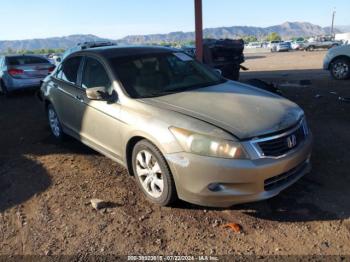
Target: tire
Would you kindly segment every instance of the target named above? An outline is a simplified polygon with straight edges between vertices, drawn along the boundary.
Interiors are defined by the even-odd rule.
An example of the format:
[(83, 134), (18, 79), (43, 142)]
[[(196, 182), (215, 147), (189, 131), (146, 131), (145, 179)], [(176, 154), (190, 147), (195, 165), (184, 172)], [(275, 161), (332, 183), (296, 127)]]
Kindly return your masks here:
[(58, 141), (62, 142), (65, 138), (65, 135), (63, 131), (62, 126), (59, 120), (56, 112), (54, 108), (50, 103), (47, 107), (47, 114), (48, 122), (51, 132), (52, 136)]
[(164, 157), (158, 148), (147, 140), (140, 140), (135, 146), (132, 153), (132, 167), (136, 182), (148, 200), (153, 203), (162, 206), (168, 206), (175, 202), (178, 199), (174, 180), (168, 165)]
[(306, 50), (311, 52), (315, 50), (315, 46), (310, 46), (306, 48)]
[(6, 86), (3, 81), (2, 79), (0, 82), (0, 88), (1, 92), (4, 96), (9, 97), (10, 95), (10, 94)]
[(330, 71), (333, 78), (337, 80), (345, 80), (350, 78), (350, 59), (342, 58), (336, 58), (330, 65)]

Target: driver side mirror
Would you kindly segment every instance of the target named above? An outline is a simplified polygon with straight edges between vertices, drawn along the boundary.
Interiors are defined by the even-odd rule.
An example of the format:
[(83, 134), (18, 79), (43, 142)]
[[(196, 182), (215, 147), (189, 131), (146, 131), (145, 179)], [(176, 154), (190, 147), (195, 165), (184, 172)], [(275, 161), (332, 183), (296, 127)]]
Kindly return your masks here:
[(106, 96), (108, 95), (107, 90), (105, 87), (101, 86), (102, 87), (98, 87), (90, 88), (86, 89), (86, 94), (88, 99), (93, 100), (106, 100)]
[(98, 87), (90, 88), (86, 89), (86, 95), (88, 99), (92, 100), (107, 101), (108, 103), (112, 103), (116, 101), (117, 101), (117, 94), (113, 89), (112, 94), (109, 94), (107, 88), (103, 86), (100, 87)]

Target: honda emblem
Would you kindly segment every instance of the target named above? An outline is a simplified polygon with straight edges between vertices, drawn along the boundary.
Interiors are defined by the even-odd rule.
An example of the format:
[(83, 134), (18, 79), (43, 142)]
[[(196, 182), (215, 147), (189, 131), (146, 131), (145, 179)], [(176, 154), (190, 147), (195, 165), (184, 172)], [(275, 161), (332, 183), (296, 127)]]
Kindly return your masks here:
[(295, 135), (291, 135), (293, 136), (289, 136), (287, 139), (287, 144), (288, 148), (292, 149), (293, 148), (297, 145), (297, 139)]

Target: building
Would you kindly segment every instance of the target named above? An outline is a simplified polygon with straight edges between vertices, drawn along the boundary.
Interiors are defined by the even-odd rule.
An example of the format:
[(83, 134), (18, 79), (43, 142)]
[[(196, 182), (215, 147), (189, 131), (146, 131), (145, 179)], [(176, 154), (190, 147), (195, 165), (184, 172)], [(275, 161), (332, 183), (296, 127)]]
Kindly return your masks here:
[(348, 33), (344, 33), (336, 34), (335, 36), (335, 40), (342, 41), (345, 43), (350, 44), (350, 32)]

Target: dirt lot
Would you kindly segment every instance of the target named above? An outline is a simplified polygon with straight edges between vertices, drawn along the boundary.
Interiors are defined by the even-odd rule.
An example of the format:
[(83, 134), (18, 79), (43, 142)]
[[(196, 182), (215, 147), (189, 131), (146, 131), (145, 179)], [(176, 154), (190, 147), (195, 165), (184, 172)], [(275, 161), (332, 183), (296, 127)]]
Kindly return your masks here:
[[(330, 255), (350, 255), (350, 174), (348, 166), (350, 155), (350, 104), (338, 100), (339, 96), (350, 97), (350, 81), (339, 82), (329, 80), (328, 75), (319, 70), (325, 52), (293, 53), (250, 55), (246, 64), (252, 71), (243, 74), (243, 78), (252, 77), (262, 77), (283, 85), (284, 94), (297, 103), (305, 110), (315, 138), (313, 161), (313, 171), (279, 196), (267, 201), (236, 206), (229, 209), (207, 209), (181, 202), (171, 208), (161, 208), (146, 202), (132, 179), (123, 168), (74, 140), (70, 140), (62, 144), (56, 144), (50, 136), (44, 113), (36, 98), (30, 94), (19, 94), (9, 99), (0, 96), (0, 255), (19, 255), (106, 254), (127, 255), (136, 254), (197, 255), (210, 254), (215, 255), (240, 254), (265, 256), (274, 254), (305, 255), (325, 254)], [(114, 207), (98, 212), (92, 209), (89, 203), (90, 198), (99, 198), (113, 202)], [(220, 226), (230, 222), (240, 223), (243, 233), (234, 233)], [(311, 80), (311, 85), (299, 86), (298, 80)]]

